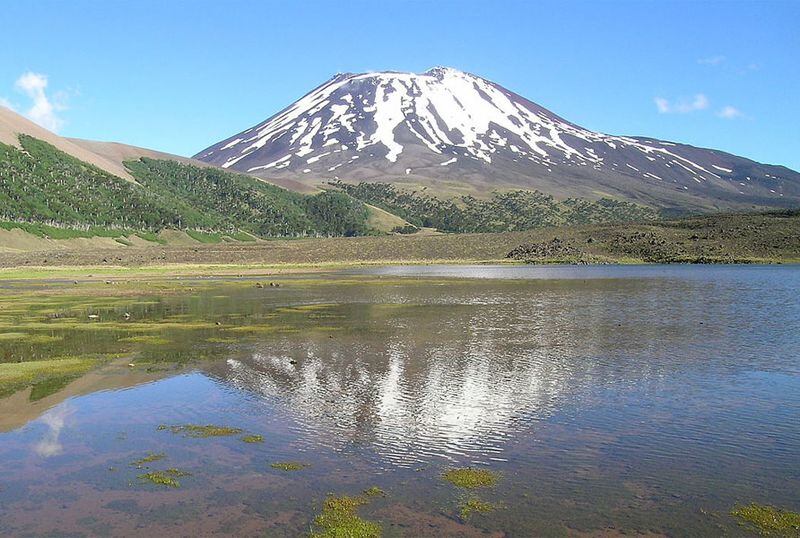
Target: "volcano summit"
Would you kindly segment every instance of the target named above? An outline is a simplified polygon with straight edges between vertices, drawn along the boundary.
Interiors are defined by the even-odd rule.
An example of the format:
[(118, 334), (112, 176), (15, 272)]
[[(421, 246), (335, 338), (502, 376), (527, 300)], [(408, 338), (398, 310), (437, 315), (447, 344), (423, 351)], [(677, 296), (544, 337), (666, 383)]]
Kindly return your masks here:
[(535, 189), (558, 197), (619, 198), (667, 209), (697, 209), (792, 206), (800, 202), (800, 174), (784, 167), (762, 164), (723, 152), (641, 137), (609, 135), (585, 129), (482, 77), (449, 68), (438, 67), (421, 74), (390, 72), (339, 74), (267, 120), (198, 153), (196, 158), (222, 167), (267, 178), (296, 180), (315, 186), (336, 179), (344, 181), (377, 181), (431, 187), (434, 192), (486, 192), (496, 189)]

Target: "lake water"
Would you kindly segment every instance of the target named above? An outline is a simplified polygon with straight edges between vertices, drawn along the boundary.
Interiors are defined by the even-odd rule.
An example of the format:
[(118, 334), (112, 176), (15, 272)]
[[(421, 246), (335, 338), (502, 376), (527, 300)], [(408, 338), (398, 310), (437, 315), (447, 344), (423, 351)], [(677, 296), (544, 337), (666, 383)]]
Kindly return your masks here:
[[(119, 286), (73, 282), (5, 283), (0, 294), (0, 362), (86, 353), (111, 357), (97, 370), (54, 384), (0, 398), (0, 536), (202, 536), (218, 534), (293, 536), (309, 534), (327, 496), (357, 495), (372, 486), (383, 490), (358, 509), (358, 516), (381, 525), (384, 536), (482, 536), (751, 535), (728, 514), (735, 505), (757, 502), (800, 511), (800, 266), (488, 267), (378, 267), (324, 274), (271, 277), (279, 286), (256, 287), (256, 280), (176, 280)], [(495, 486), (467, 491), (442, 479), (442, 473), (455, 468), (486, 469), (498, 475)], [(209, 424), (241, 429), (235, 436), (198, 438), (172, 426)], [(146, 482), (140, 474), (175, 468), (187, 472), (176, 489)], [(492, 511), (462, 515), (460, 509), (471, 499), (492, 504)], [(270, 464), (299, 461), (304, 468), (288, 472)], [(132, 464), (149, 454), (164, 455), (160, 461)], [(243, 443), (244, 435), (263, 435), (263, 442)], [(2, 338), (2, 331), (29, 336)]]

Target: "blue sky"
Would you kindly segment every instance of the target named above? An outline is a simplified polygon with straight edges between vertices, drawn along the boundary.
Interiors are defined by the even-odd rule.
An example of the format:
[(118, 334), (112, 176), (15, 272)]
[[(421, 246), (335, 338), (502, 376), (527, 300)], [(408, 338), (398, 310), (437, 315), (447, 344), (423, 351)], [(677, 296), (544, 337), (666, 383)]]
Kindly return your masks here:
[(204, 1), (17, 1), (3, 2), (3, 28), (0, 34), (0, 99), (66, 136), (119, 141), (189, 156), (268, 117), (338, 72), (389, 70), (421, 72), (435, 65), (450, 66), (484, 76), (587, 128), (615, 134), (642, 135), (721, 149), (757, 160), (800, 168), (800, 1), (631, 2), (391, 1), (282, 2)]

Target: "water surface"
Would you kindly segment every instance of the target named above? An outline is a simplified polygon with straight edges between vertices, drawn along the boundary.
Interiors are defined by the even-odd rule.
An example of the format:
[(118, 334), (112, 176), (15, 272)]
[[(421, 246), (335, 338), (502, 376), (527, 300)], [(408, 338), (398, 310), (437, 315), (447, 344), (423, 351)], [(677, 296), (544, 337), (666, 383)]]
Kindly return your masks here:
[[(217, 533), (281, 536), (307, 535), (327, 495), (354, 495), (374, 485), (385, 491), (358, 511), (362, 517), (380, 523), (386, 536), (555, 535), (749, 535), (727, 514), (735, 504), (757, 502), (800, 510), (800, 268), (791, 266), (493, 267), (383, 267), (276, 279), (277, 287), (256, 287), (254, 280), (161, 282), (163, 293), (144, 288), (82, 295), (83, 282), (14, 283), (3, 290), (0, 333), (23, 330), (55, 338), (49, 344), (0, 339), (0, 361), (89, 353), (114, 355), (104, 367), (33, 397), (29, 388), (0, 401), (0, 535), (209, 535)], [(496, 486), (467, 493), (440, 479), (444, 470), (461, 467), (486, 468), (500, 475)], [(263, 436), (264, 443), (243, 443), (240, 436), (197, 439), (175, 434), (159, 425), (220, 424)], [(137, 478), (145, 471), (178, 468), (190, 473), (177, 489), (155, 486)], [(459, 507), (470, 497), (495, 504), (496, 511), (462, 518)], [(295, 473), (273, 469), (271, 462), (299, 461), (309, 466)], [(139, 470), (130, 463), (152, 452), (166, 457)]]

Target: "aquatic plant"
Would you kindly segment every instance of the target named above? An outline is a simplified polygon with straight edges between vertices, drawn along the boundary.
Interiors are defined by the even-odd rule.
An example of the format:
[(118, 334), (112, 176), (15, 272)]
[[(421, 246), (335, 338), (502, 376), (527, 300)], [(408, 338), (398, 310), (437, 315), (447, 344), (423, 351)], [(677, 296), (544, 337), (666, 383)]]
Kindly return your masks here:
[(262, 443), (264, 439), (262, 435), (246, 435), (241, 438), (242, 441), (246, 443)]
[(197, 425), (193, 424), (179, 425), (162, 425), (157, 428), (159, 431), (168, 430), (175, 434), (182, 434), (186, 437), (193, 438), (202, 438), (232, 436), (240, 434), (243, 430), (239, 428), (213, 425)]
[(496, 509), (495, 505), (476, 498), (470, 498), (460, 506), (460, 515), (463, 520), (467, 520), (472, 513), (486, 514)]
[(234, 338), (212, 337), (208, 337), (210, 338), (206, 338), (206, 342), (211, 343), (218, 343), (225, 344), (236, 343), (238, 340)]
[(138, 468), (142, 468), (144, 464), (162, 460), (167, 457), (165, 453), (154, 453), (150, 452), (147, 456), (134, 461), (129, 464)]
[(460, 468), (458, 469), (451, 469), (444, 472), (442, 478), (447, 481), (458, 487), (469, 489), (473, 489), (494, 486), (498, 479), (497, 474), (485, 469)]
[(375, 486), (373, 486), (363, 491), (363, 495), (367, 496), (368, 497), (380, 496), (384, 496), (385, 492), (381, 489)]
[(363, 496), (350, 497), (346, 496), (340, 497), (331, 496), (326, 499), (321, 514), (315, 518), (314, 523), (319, 530), (311, 533), (311, 537), (328, 538), (367, 538), (380, 537), (382, 532), (381, 526), (374, 522), (363, 519), (357, 513), (358, 508), (368, 503), (368, 499)]
[(154, 484), (175, 488), (180, 488), (180, 482), (176, 479), (186, 476), (190, 476), (190, 473), (178, 469), (173, 468), (162, 471), (154, 471), (142, 474), (138, 476), (139, 480), (148, 481)]
[(800, 536), (800, 513), (779, 509), (772, 506), (753, 503), (747, 505), (735, 507), (730, 514), (741, 520), (754, 526), (762, 535), (771, 536), (792, 536), (796, 537)]
[(277, 462), (269, 465), (273, 468), (284, 471), (298, 471), (303, 469), (308, 466), (308, 464), (297, 462)]

